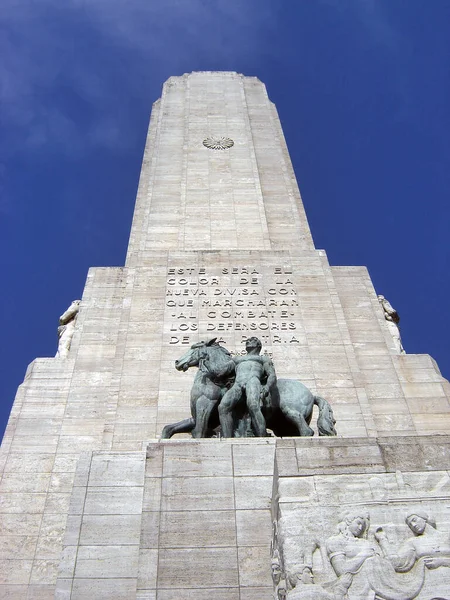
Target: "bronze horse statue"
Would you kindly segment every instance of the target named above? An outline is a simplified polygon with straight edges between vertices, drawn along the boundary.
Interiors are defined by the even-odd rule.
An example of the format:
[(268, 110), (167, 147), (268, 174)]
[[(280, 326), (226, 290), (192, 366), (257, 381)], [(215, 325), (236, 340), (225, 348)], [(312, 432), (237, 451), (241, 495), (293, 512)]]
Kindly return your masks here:
[[(174, 434), (190, 432), (193, 438), (213, 437), (219, 425), (218, 407), (223, 396), (232, 384), (234, 379), (235, 364), (231, 355), (226, 349), (218, 344), (215, 338), (208, 341), (202, 341), (195, 344), (174, 364), (178, 371), (187, 371), (190, 367), (197, 366), (198, 370), (191, 391), (191, 417), (164, 427), (161, 438), (169, 440)], [(315, 404), (319, 410), (317, 423), (320, 436), (336, 436), (332, 408), (325, 399), (312, 394), (310, 390), (297, 380), (278, 378), (269, 399), (263, 403), (262, 411), (268, 428), (278, 437), (295, 436), (311, 436), (315, 433), (309, 426)], [(244, 402), (235, 409), (235, 436), (252, 435), (250, 422)]]

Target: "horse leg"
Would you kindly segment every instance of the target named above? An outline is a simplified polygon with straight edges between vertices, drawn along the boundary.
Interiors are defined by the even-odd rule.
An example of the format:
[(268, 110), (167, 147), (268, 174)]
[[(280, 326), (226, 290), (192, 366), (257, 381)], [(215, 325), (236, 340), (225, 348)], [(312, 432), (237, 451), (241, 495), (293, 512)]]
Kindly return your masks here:
[(297, 427), (299, 436), (306, 437), (315, 435), (313, 429), (309, 427), (307, 422), (303, 414), (299, 411), (287, 406), (283, 406), (283, 413), (287, 419)]
[(196, 400), (195, 415), (195, 425), (192, 430), (192, 437), (197, 438), (206, 438), (209, 427), (209, 420), (212, 412), (217, 403), (217, 402), (203, 395)]
[(176, 423), (167, 425), (164, 427), (161, 435), (161, 439), (170, 439), (174, 434), (191, 432), (194, 429), (195, 423), (194, 419), (192, 418), (185, 419)]

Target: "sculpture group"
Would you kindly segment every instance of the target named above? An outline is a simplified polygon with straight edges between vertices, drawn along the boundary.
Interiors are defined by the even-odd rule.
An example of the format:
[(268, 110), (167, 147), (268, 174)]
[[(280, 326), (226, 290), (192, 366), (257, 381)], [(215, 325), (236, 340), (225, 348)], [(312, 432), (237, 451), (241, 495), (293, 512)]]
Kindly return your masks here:
[[(343, 513), (337, 531), (322, 543), (315, 540), (301, 555), (303, 559), (296, 564), (283, 564), (283, 535), (276, 535), (272, 555), (272, 574), (275, 590), (274, 596), (276, 600), (310, 600), (413, 600), (422, 596), (429, 600), (450, 600), (450, 590), (445, 583), (442, 572), (436, 577), (437, 587), (433, 582), (425, 590), (428, 574), (443, 567), (450, 568), (450, 534), (438, 530), (434, 519), (422, 509), (407, 512), (405, 522), (412, 534), (398, 547), (389, 540), (383, 528), (379, 526), (369, 537), (370, 517), (368, 512), (360, 508)], [(336, 577), (320, 584), (315, 584), (312, 563), (312, 552), (322, 547)], [(450, 571), (444, 579), (450, 582)], [(438, 594), (446, 593), (445, 598)], [(420, 595), (423, 589), (425, 596)]]
[(233, 357), (226, 348), (217, 343), (216, 338), (194, 344), (187, 353), (174, 363), (178, 371), (186, 371), (191, 367), (199, 367), (191, 392), (191, 417), (165, 427), (161, 438), (166, 439), (177, 433), (190, 432), (195, 439), (218, 436), (229, 437), (265, 437), (268, 428), (277, 436), (312, 436), (314, 432), (309, 426), (314, 405), (319, 408), (318, 425), (319, 435), (336, 436), (332, 409), (326, 400), (313, 394), (300, 381), (288, 379), (277, 379), (273, 363), (269, 357), (261, 354), (262, 345), (258, 338), (252, 337), (246, 340), (246, 355)]

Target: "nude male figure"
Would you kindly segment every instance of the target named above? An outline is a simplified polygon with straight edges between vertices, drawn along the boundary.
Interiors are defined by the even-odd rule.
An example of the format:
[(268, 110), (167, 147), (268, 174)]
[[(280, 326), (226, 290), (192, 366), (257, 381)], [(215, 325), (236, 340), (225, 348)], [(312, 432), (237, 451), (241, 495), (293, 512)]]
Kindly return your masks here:
[(263, 437), (267, 435), (265, 420), (261, 410), (261, 404), (270, 393), (272, 387), (276, 381), (276, 376), (273, 364), (269, 357), (260, 355), (262, 345), (259, 339), (254, 336), (246, 340), (246, 347), (247, 355), (234, 358), (236, 377), (234, 384), (224, 395), (218, 408), (223, 437), (233, 437), (233, 419), (232, 410), (244, 396), (250, 416), (256, 437)]

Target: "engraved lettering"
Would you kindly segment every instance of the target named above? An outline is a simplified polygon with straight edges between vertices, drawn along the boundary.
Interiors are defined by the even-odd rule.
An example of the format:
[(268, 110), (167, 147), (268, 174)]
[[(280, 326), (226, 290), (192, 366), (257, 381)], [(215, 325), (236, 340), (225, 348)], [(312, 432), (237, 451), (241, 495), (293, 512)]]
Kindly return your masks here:
[(285, 279), (287, 280), (277, 281), (276, 280), (276, 284), (279, 285), (293, 285), (293, 282), (289, 279)]
[(195, 323), (181, 323), (179, 324), (171, 324), (170, 331), (189, 331), (187, 330), (193, 331), (197, 331), (199, 326)]
[(185, 315), (184, 313), (180, 313), (177, 318), (180, 319), (180, 318), (185, 319), (196, 319), (197, 317), (197, 315), (195, 314)]

